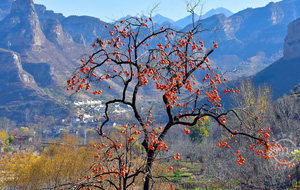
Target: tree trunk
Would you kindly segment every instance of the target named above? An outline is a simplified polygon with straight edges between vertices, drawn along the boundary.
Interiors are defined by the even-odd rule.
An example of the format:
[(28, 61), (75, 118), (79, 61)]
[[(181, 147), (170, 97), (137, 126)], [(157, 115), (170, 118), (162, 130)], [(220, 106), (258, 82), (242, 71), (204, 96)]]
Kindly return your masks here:
[(147, 157), (146, 169), (147, 175), (146, 173), (145, 181), (144, 185), (143, 190), (150, 190), (150, 184), (151, 174), (150, 176), (151, 172), (152, 164), (154, 160), (154, 151), (150, 150), (149, 151)]
[(296, 176), (296, 180), (299, 184), (300, 180), (300, 166), (299, 163), (296, 167), (296, 173), (295, 171)]

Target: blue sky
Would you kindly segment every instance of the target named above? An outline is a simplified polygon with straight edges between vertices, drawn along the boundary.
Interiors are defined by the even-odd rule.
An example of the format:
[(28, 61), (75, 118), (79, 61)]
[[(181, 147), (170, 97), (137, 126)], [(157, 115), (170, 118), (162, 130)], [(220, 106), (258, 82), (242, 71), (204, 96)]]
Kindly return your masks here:
[[(147, 15), (148, 11), (149, 10), (159, 3), (159, 5), (154, 14), (160, 14), (169, 18), (175, 21), (187, 16), (185, 0), (34, 0), (34, 3), (38, 4), (42, 4), (46, 6), (48, 10), (53, 10), (58, 13), (62, 13), (66, 16), (73, 15), (84, 15), (93, 16), (99, 18), (104, 21), (112, 21), (112, 19), (117, 19), (121, 17), (125, 16), (129, 14), (133, 16), (143, 13)], [(203, 5), (203, 14), (213, 8), (223, 7), (228, 9), (234, 13), (249, 7), (255, 8), (264, 6), (271, 2), (270, 0), (205, 0), (200, 1)], [(277, 2), (280, 0), (275, 0), (272, 2)], [(198, 11), (200, 14), (200, 7)]]

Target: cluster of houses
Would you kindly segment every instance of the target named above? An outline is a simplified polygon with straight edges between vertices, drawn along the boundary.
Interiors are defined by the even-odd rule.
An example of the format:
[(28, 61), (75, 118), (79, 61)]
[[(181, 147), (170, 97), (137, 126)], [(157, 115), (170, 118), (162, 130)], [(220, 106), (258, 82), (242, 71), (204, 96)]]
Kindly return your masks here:
[[(53, 137), (57, 137), (61, 135), (62, 133), (66, 132), (77, 135), (79, 130), (79, 126), (85, 128), (85, 130), (92, 129), (96, 126), (97, 126), (99, 122), (103, 121), (104, 117), (105, 109), (105, 104), (100, 100), (80, 100), (82, 101), (66, 102), (66, 104), (72, 104), (74, 108), (74, 116), (71, 120), (71, 123), (65, 124), (67, 125), (58, 126), (54, 126), (49, 130), (44, 130), (42, 133), (43, 136)], [(110, 114), (117, 116), (121, 114), (124, 114), (130, 110), (127, 108), (122, 107), (119, 103), (115, 103), (109, 110)], [(113, 126), (117, 124), (115, 123), (109, 122), (108, 124)]]
[[(86, 130), (92, 129), (100, 123), (104, 118), (105, 108), (105, 104), (100, 100), (80, 100), (82, 101), (67, 102), (64, 104), (71, 104), (74, 110), (74, 116), (71, 120), (71, 122), (68, 122), (64, 125), (58, 126), (54, 126), (50, 129), (45, 130), (44, 129), (42, 133), (43, 137), (54, 137), (54, 138), (59, 136), (63, 133), (66, 132), (77, 135), (79, 132), (79, 126), (84, 128)], [(109, 112), (115, 116), (117, 116), (121, 114), (124, 114), (129, 111), (129, 108), (125, 108), (120, 105), (119, 103), (115, 103), (110, 107)], [(110, 122), (108, 124), (113, 126), (117, 124)]]
[[(98, 123), (98, 120), (102, 120), (100, 119), (103, 118), (105, 111), (105, 106), (101, 100), (85, 100), (81, 101), (76, 101), (73, 103), (75, 106), (75, 116), (76, 116), (72, 121), (72, 125), (84, 124), (89, 123)], [(123, 114), (129, 111), (127, 110), (129, 109), (122, 107), (119, 103), (115, 103), (114, 105), (113, 103), (112, 109), (108, 110), (112, 114), (116, 115)]]

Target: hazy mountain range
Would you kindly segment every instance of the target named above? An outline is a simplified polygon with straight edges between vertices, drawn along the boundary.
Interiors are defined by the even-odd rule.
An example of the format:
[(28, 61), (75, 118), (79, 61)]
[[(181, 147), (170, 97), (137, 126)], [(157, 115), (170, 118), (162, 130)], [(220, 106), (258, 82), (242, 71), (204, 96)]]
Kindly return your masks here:
[[(153, 16), (153, 18), (154, 22), (161, 25), (168, 25), (174, 28), (181, 29), (192, 23), (193, 20), (192, 15), (189, 15), (183, 18), (176, 21), (173, 20), (169, 18), (159, 14), (157, 14)], [(217, 14), (223, 14), (228, 17), (232, 15), (233, 15), (233, 13), (227, 9), (220, 7), (221, 8), (212, 9), (200, 17), (199, 15), (195, 13), (194, 16), (194, 21), (196, 21), (200, 19), (205, 19)], [(128, 15), (125, 17), (123, 17), (117, 20), (122, 20), (122, 19), (131, 17), (133, 15)]]
[[(2, 0), (0, 7), (0, 63), (1, 67), (0, 74), (0, 115), (9, 117), (20, 122), (25, 122), (34, 118), (55, 114), (59, 118), (64, 118), (70, 113), (60, 98), (68, 94), (64, 89), (67, 79), (79, 64), (80, 56), (91, 51), (90, 46), (98, 36), (104, 36), (104, 25), (112, 26), (98, 18), (86, 16), (72, 16), (66, 17), (59, 13), (55, 13), (42, 5), (34, 5), (32, 0)], [(235, 77), (252, 75), (258, 73), (253, 79), (256, 84), (269, 83), (273, 87), (276, 98), (287, 92), (300, 82), (300, 75), (296, 73), (300, 58), (299, 43), (299, 32), (300, 23), (297, 19), (300, 15), (300, 0), (285, 0), (277, 3), (271, 3), (264, 7), (253, 9), (247, 9), (234, 14), (223, 8), (212, 10), (201, 17), (201, 21), (204, 28), (215, 29), (217, 35), (209, 33), (203, 33), (205, 44), (209, 44), (213, 41), (219, 42), (219, 47), (211, 57), (212, 62), (218, 67), (225, 70), (231, 70), (241, 67), (242, 69), (235, 73)], [(158, 26), (166, 25), (183, 30), (189, 30), (191, 21), (191, 15), (176, 22), (159, 14), (152, 17)], [(118, 84), (110, 82), (114, 89), (113, 93), (118, 93)]]

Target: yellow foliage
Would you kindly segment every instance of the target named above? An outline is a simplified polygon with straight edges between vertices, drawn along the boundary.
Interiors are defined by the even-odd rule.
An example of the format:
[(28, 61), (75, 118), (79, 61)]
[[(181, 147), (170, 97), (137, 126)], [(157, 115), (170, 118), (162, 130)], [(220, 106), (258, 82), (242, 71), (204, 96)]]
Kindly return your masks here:
[(8, 134), (4, 131), (0, 131), (0, 140), (4, 141), (5, 140), (8, 138)]
[(296, 161), (300, 161), (300, 151), (299, 150), (295, 150), (290, 153), (293, 155), (293, 158), (294, 156)]
[(222, 135), (221, 134), (220, 140), (222, 141), (224, 141), (228, 138), (226, 136)]
[(89, 129), (86, 131), (91, 132), (95, 132), (95, 130), (93, 129)]
[(86, 175), (86, 169), (90, 167), (93, 162), (93, 157), (94, 153), (90, 148), (79, 146), (78, 139), (74, 137), (66, 135), (62, 142), (54, 142), (54, 144), (47, 147), (40, 156), (35, 153), (23, 153), (4, 156), (6, 157), (1, 160), (2, 180), (0, 183), (1, 186), (7, 186), (16, 189), (38, 189), (50, 187), (60, 184), (74, 182), (79, 177)]
[(121, 131), (123, 129), (121, 127), (115, 126), (113, 128), (118, 130)]
[(21, 127), (21, 130), (25, 133), (29, 131), (29, 128), (27, 127)]
[(208, 137), (209, 136), (209, 132), (204, 128), (206, 127), (202, 127), (201, 130), (203, 130), (205, 136)]
[[(233, 98), (236, 104), (243, 112), (239, 113), (240, 117), (242, 117), (244, 121), (248, 123), (249, 124), (255, 121), (260, 124), (264, 123), (268, 114), (268, 113), (271, 109), (270, 110), (271, 96), (271, 92), (270, 87), (266, 86), (261, 86), (257, 89), (253, 86), (252, 82), (248, 80), (242, 80), (239, 87), (241, 92), (233, 95)], [(254, 120), (257, 116), (261, 119), (258, 120)]]

